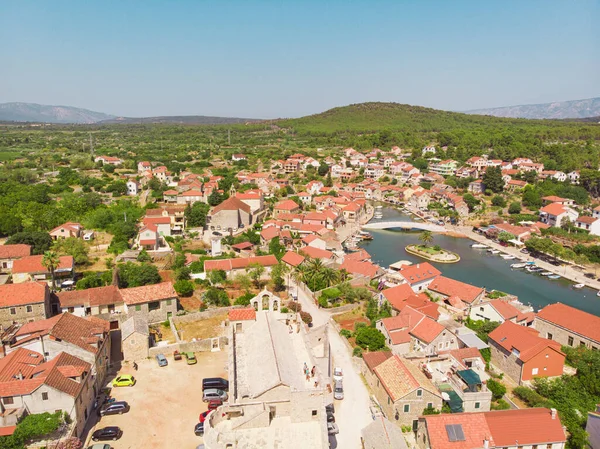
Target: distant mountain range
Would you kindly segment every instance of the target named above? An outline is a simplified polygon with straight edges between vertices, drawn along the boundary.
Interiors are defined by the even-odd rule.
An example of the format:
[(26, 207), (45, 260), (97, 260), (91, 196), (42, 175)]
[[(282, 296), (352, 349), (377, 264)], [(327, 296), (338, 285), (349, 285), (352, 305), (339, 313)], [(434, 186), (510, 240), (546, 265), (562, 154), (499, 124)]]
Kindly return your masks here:
[(257, 119), (252, 119), (228, 117), (200, 116), (159, 116), (155, 117), (143, 117), (139, 118), (119, 117), (115, 117), (110, 119), (99, 121), (98, 124), (136, 124), (159, 123), (186, 124), (204, 124), (208, 125), (227, 124), (234, 124), (261, 121)]
[(31, 103), (4, 103), (0, 105), (0, 121), (31, 122), (35, 122), (65, 124), (73, 123), (78, 124), (89, 124), (113, 118), (115, 116), (85, 109), (67, 106), (61, 106), (43, 105)]
[(467, 114), (489, 115), (499, 117), (517, 118), (538, 119), (580, 119), (600, 116), (600, 97), (588, 99), (540, 104), (513, 106), (466, 111)]

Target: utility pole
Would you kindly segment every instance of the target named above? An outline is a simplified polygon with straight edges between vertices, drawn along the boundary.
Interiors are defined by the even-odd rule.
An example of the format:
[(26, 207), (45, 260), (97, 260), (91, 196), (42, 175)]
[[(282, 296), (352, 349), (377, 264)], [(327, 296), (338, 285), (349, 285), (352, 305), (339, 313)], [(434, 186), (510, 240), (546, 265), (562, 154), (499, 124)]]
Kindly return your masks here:
[(228, 128), (228, 147), (231, 143), (230, 142), (230, 128)]
[(94, 151), (93, 144), (92, 135), (93, 134), (89, 133), (90, 145), (90, 151), (92, 156), (94, 155)]

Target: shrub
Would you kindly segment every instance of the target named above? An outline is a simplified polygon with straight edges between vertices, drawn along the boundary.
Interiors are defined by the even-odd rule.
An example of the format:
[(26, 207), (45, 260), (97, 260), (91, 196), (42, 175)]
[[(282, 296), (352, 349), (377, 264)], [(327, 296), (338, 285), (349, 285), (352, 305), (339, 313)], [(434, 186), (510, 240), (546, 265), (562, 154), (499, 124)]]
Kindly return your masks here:
[(422, 415), (433, 415), (440, 414), (440, 411), (435, 409), (433, 406), (429, 406), (423, 410)]
[(492, 392), (494, 400), (498, 400), (502, 398), (506, 393), (507, 390), (505, 386), (501, 383), (493, 379), (489, 379), (487, 382), (487, 386), (490, 391)]
[(281, 313), (286, 314), (290, 311), (289, 310), (287, 307), (282, 307), (281, 309)]
[(509, 214), (520, 214), (521, 212), (521, 204), (518, 202), (514, 202), (510, 204), (508, 211)]
[(300, 316), (303, 322), (310, 326), (312, 323), (313, 319), (310, 313), (302, 311), (300, 311)]
[(150, 256), (144, 248), (143, 251), (142, 249), (137, 257), (137, 261), (140, 262), (149, 262), (151, 261), (151, 257)]
[(230, 306), (230, 299), (225, 291), (217, 288), (211, 287), (204, 294), (204, 299), (209, 303), (216, 306), (221, 307)]
[(352, 336), (352, 332), (346, 329), (342, 329), (340, 332), (340, 335), (346, 338), (350, 338)]
[(363, 348), (356, 346), (353, 350), (353, 356), (356, 357), (362, 357), (363, 350), (361, 349)]
[(292, 311), (295, 312), (300, 312), (302, 311), (302, 307), (300, 303), (298, 302), (293, 301), (289, 301), (286, 306)]
[(382, 349), (385, 345), (385, 336), (378, 330), (374, 328), (368, 327), (360, 327), (356, 333), (356, 343), (361, 347), (370, 351), (376, 351)]
[[(237, 305), (249, 305), (251, 299), (255, 296), (251, 293), (247, 291), (246, 293), (235, 299), (234, 304)], [(287, 312), (283, 312), (283, 310), (285, 308), (282, 308), (282, 312), (285, 313)]]
[(194, 289), (194, 285), (191, 281), (182, 279), (175, 282), (173, 286), (178, 295), (184, 297), (189, 297), (193, 295)]
[(363, 327), (367, 327), (367, 323), (361, 321), (357, 321), (356, 323), (355, 321), (354, 328), (355, 332), (359, 330), (359, 329)]
[(514, 388), (513, 393), (518, 397), (527, 403), (530, 407), (552, 407), (548, 400), (535, 391), (527, 387), (521, 386)]
[(170, 323), (168, 319), (164, 321), (161, 324), (163, 327), (168, 328), (170, 327)]
[(494, 206), (505, 207), (506, 205), (506, 201), (502, 196), (498, 195), (497, 195), (492, 198), (491, 203)]
[(323, 296), (319, 297), (318, 302), (319, 306), (323, 308), (329, 308), (330, 306), (328, 301), (326, 297), (322, 295)]
[(402, 425), (401, 428), (402, 433), (408, 433), (412, 432), (412, 426), (408, 425)]
[(491, 406), (491, 410), (506, 410), (510, 409), (510, 404), (506, 401), (503, 399), (499, 399), (496, 403), (492, 403)]

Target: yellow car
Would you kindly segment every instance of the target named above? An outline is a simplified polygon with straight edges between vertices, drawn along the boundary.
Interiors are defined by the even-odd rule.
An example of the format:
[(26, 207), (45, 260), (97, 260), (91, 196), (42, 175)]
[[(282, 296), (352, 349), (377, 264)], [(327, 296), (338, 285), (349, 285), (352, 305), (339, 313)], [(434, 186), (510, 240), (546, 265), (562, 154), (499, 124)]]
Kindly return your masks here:
[(194, 353), (192, 352), (187, 352), (183, 354), (186, 358), (186, 360), (188, 365), (192, 365), (197, 363), (197, 360)]
[(116, 378), (112, 383), (112, 387), (117, 387), (134, 386), (136, 382), (135, 378), (131, 375), (121, 375)]

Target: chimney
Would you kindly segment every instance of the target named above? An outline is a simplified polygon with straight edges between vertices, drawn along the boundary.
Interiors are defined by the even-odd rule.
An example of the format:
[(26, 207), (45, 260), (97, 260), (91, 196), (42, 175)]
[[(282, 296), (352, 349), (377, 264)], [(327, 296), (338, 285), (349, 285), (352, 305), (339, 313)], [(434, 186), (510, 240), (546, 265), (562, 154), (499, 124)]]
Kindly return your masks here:
[(556, 419), (557, 415), (557, 410), (554, 408), (552, 408), (550, 409), (551, 413), (551, 417), (554, 421)]
[(483, 442), (483, 449), (489, 449), (489, 439), (486, 437)]

